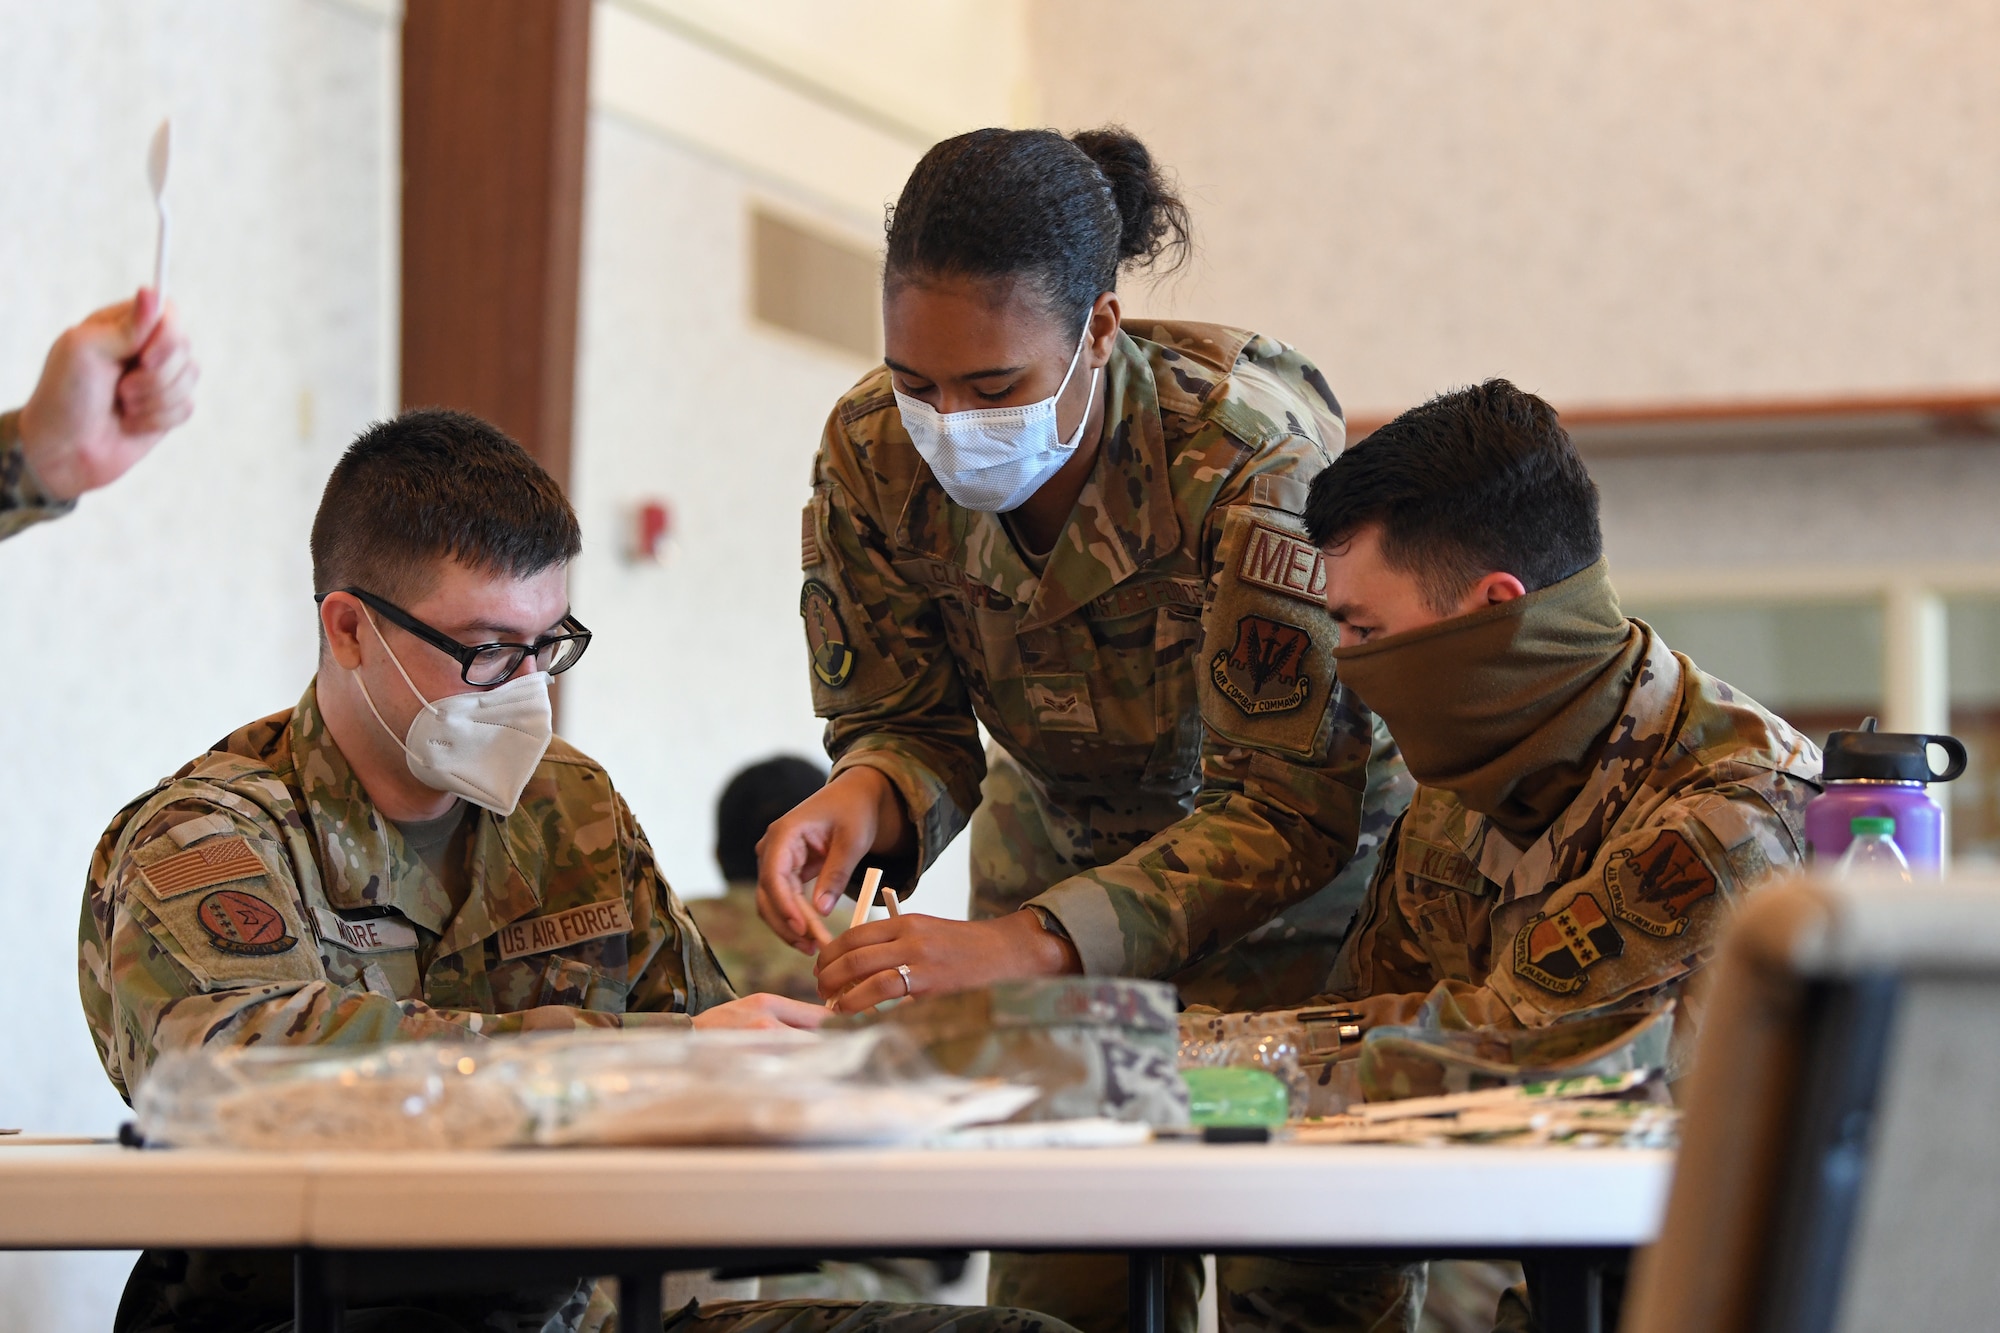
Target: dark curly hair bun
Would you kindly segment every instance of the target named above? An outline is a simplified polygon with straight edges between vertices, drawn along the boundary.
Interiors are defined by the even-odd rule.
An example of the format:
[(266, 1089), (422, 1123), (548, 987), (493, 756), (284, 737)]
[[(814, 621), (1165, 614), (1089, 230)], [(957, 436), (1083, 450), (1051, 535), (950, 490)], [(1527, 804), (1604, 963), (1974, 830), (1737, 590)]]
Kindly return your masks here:
[(1092, 160), (1109, 185), (1121, 222), (1119, 253), (1121, 261), (1151, 265), (1170, 253), (1167, 268), (1175, 267), (1184, 259), (1190, 240), (1190, 221), (1186, 207), (1143, 143), (1121, 128), (1116, 126), (1073, 134), (1069, 140)]

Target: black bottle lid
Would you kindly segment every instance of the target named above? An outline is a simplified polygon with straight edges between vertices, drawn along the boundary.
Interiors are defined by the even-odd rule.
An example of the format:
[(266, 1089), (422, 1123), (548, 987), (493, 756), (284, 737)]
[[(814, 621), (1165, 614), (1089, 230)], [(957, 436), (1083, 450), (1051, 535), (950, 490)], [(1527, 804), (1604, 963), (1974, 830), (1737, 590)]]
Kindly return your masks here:
[[(1869, 780), (1924, 783), (1952, 781), (1965, 771), (1968, 757), (1963, 743), (1949, 735), (1877, 732), (1875, 718), (1871, 716), (1856, 730), (1831, 732), (1824, 748), (1823, 779), (1828, 780)], [(1945, 750), (1949, 760), (1946, 770), (1940, 773), (1931, 769), (1929, 749), (1933, 744)]]

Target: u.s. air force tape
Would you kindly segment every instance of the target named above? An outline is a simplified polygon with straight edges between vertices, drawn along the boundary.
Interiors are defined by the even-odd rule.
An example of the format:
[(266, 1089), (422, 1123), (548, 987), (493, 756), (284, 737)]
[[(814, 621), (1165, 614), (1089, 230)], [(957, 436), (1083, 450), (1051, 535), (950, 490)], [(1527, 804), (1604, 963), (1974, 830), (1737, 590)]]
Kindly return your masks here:
[(508, 960), (631, 931), (631, 921), (625, 901), (621, 898), (578, 906), (559, 913), (516, 921), (501, 928), (496, 938), (503, 959)]

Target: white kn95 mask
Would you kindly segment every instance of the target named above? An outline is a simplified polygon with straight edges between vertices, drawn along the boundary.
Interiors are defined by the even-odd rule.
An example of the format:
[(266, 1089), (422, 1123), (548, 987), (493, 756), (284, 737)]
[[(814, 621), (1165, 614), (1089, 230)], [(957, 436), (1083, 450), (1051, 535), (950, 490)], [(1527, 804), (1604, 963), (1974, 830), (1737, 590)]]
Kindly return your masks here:
[(446, 696), (434, 702), (424, 698), (366, 610), (369, 623), (405, 682), (423, 705), (404, 737), (398, 737), (383, 718), (357, 671), (355, 676), (372, 714), (405, 751), (410, 772), (428, 787), (453, 794), (503, 817), (510, 815), (554, 736), (547, 671), (535, 671), (490, 688)]
[(1062, 382), (1052, 396), (1028, 405), (942, 413), (917, 398), (894, 391), (901, 419), (917, 450), (948, 495), (957, 504), (971, 510), (993, 513), (1008, 512), (1020, 506), (1070, 459), (1081, 439), (1095, 394), (1099, 368), (1093, 368), (1082, 419), (1068, 441), (1058, 439), (1056, 404), (1078, 365), (1090, 328), (1088, 318)]

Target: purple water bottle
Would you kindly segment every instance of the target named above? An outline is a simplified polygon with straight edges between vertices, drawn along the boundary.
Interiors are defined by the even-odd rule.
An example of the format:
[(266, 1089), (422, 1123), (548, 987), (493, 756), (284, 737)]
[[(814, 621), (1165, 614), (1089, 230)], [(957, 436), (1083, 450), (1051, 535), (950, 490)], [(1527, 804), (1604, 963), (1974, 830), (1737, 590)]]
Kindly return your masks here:
[[(1951, 781), (1965, 772), (1967, 757), (1964, 745), (1953, 736), (1877, 732), (1875, 718), (1869, 716), (1858, 730), (1832, 732), (1824, 748), (1823, 793), (1807, 806), (1805, 821), (1808, 860), (1830, 862), (1840, 857), (1852, 840), (1852, 821), (1858, 817), (1888, 817), (1894, 820), (1894, 841), (1913, 869), (1936, 872), (1941, 866), (1941, 809), (1927, 792), (1927, 783)], [(1950, 762), (1943, 773), (1931, 770), (1928, 749), (1932, 744), (1944, 749)]]

